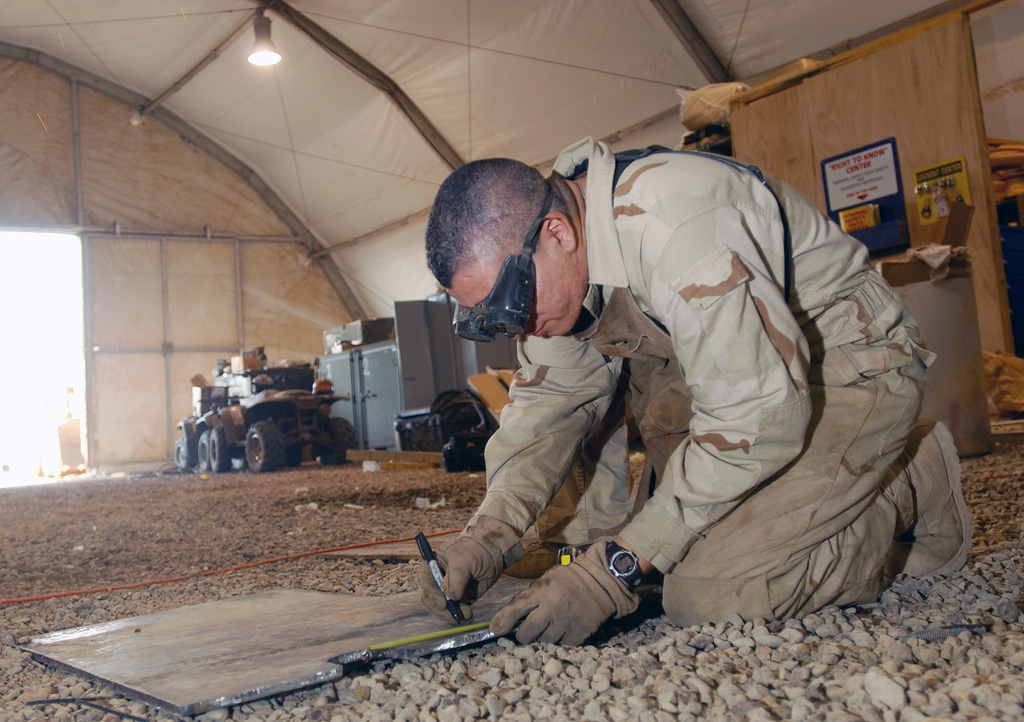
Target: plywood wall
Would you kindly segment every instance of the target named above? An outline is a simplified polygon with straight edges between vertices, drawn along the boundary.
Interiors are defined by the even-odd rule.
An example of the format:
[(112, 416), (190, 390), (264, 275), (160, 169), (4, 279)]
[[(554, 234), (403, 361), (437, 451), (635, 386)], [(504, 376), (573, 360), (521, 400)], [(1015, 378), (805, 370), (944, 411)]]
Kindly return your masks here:
[(968, 20), (956, 13), (829, 62), (826, 69), (791, 87), (775, 90), (755, 100), (734, 105), (732, 112), (734, 151), (738, 158), (758, 165), (785, 180), (826, 210), (820, 163), (824, 159), (895, 136), (912, 247), (941, 241), (946, 223), (920, 224), (913, 189), (913, 171), (961, 157), (966, 161), (972, 204), (976, 209), (967, 245), (972, 260), (982, 348), (991, 351), (1013, 351), (1005, 278)]

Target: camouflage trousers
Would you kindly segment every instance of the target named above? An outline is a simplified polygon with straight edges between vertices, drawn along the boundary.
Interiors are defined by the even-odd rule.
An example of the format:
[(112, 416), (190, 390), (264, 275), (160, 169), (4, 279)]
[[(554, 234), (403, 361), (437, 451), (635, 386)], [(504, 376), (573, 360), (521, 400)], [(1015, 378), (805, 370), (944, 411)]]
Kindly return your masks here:
[(745, 619), (798, 617), (830, 604), (845, 605), (874, 601), (891, 580), (886, 578), (885, 565), (892, 546), (898, 511), (881, 492), (889, 468), (903, 449), (920, 411), (925, 372), (924, 365), (916, 356), (910, 364), (848, 386), (812, 386), (813, 415), (804, 452), (786, 468), (755, 491), (690, 549), (686, 557), (665, 577), (663, 603), (667, 615), (678, 624), (687, 625), (719, 620), (735, 612)]

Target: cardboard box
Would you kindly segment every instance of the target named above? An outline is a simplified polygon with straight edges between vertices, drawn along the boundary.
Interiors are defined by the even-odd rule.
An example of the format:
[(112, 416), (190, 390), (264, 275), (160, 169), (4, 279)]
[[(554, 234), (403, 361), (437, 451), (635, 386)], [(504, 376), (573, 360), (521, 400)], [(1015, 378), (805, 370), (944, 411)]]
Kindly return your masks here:
[(984, 454), (993, 450), (976, 304), (970, 261), (963, 247), (973, 209), (956, 203), (962, 207), (949, 218), (943, 245), (924, 248), (950, 251), (945, 266), (935, 269), (919, 257), (882, 261), (878, 270), (905, 303), (916, 321), (925, 347), (938, 355), (928, 372), (921, 415), (939, 420), (949, 427), (961, 457)]
[(232, 373), (241, 373), (245, 371), (257, 369), (261, 368), (261, 362), (259, 357), (255, 356), (233, 356), (231, 360), (231, 369)]
[(345, 325), (325, 330), (323, 334), (324, 350), (325, 354), (338, 353), (359, 346), (366, 345), (390, 339), (395, 337), (394, 318), (390, 317), (369, 319), (360, 319)]
[(510, 402), (509, 391), (515, 371), (514, 369), (493, 369), (487, 366), (486, 373), (469, 376), (467, 382), (469, 387), (482, 401), (492, 415), (494, 420), (498, 422), (502, 408)]

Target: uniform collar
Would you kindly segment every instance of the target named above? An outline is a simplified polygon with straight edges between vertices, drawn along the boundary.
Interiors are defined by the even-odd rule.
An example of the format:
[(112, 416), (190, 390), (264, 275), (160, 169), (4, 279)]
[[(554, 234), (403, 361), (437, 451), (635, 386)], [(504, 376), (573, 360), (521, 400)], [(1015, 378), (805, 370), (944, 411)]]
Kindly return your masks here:
[(614, 155), (606, 144), (594, 141), (588, 137), (565, 149), (556, 160), (552, 170), (568, 178), (578, 173), (581, 166), (586, 167), (587, 181), (587, 192), (585, 202), (585, 227), (589, 281), (591, 285), (584, 303), (589, 309), (598, 287), (607, 285), (627, 288), (629, 283), (614, 222), (612, 195), (612, 183), (615, 165)]

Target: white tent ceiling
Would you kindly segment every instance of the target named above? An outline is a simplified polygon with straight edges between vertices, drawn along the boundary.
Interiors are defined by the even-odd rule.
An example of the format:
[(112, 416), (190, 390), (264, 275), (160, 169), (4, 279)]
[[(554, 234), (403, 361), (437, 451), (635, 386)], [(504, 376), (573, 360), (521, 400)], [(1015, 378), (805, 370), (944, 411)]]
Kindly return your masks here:
[[(685, 13), (728, 75), (749, 80), (801, 57), (820, 55), (909, 18), (964, 4), (926, 0), (397, 0), (294, 0), (269, 3), (273, 40), (284, 59), (279, 65), (260, 69), (245, 62), (252, 41), (251, 20), (259, 3), (249, 0), (0, 0), (0, 40), (7, 48), (33, 49), (159, 103), (254, 170), (330, 254), (362, 307), (353, 311), (366, 316), (391, 315), (392, 300), (422, 297), (435, 289), (421, 253), (424, 212), (453, 163), (495, 155), (509, 156), (542, 166), (562, 147), (585, 135), (674, 144), (680, 139), (677, 88), (696, 88), (716, 78), (677, 24)], [(431, 128), (418, 128), (388, 95), (332, 55), (330, 43), (358, 54), (420, 112)], [(310, 21), (324, 31), (319, 44), (298, 26)], [(446, 160), (434, 147), (450, 148)], [(189, 80), (166, 96), (182, 78)]]

